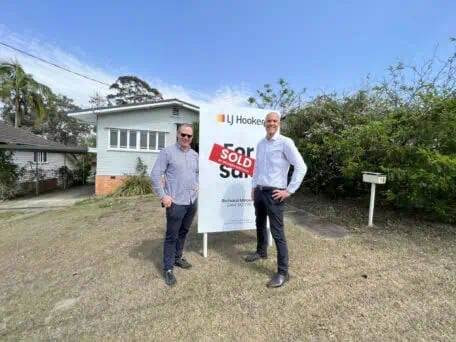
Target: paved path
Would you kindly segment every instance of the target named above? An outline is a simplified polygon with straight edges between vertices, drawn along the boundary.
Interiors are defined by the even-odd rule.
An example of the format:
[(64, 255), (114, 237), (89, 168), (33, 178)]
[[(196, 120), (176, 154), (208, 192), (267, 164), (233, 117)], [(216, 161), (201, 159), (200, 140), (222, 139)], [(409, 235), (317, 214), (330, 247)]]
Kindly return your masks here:
[(344, 227), (327, 221), (327, 220), (309, 213), (299, 208), (287, 204), (285, 211), (285, 220), (288, 220), (294, 224), (303, 228), (315, 234), (323, 237), (332, 238), (341, 238), (350, 235), (350, 231)]
[(86, 199), (93, 195), (95, 189), (94, 185), (86, 185), (84, 186), (79, 186), (65, 190), (54, 191), (37, 196), (33, 196), (21, 197), (16, 199), (0, 202), (0, 211), (23, 210), (45, 210), (56, 209), (70, 206), (79, 201)]

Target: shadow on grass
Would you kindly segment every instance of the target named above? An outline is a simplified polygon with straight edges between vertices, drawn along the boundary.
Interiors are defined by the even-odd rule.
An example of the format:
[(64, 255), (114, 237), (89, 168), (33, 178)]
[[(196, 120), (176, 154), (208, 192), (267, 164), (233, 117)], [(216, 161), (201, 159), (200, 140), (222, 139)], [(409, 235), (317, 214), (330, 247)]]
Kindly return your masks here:
[[(253, 272), (260, 272), (270, 276), (275, 272), (272, 270), (261, 262), (255, 263), (248, 263), (244, 261), (245, 257), (250, 253), (254, 251), (256, 246), (256, 237), (254, 232), (237, 231), (239, 232), (234, 232), (212, 233), (208, 234), (208, 251), (209, 257), (214, 253), (245, 270)], [(160, 239), (148, 240), (143, 240), (140, 245), (134, 248), (130, 251), (129, 256), (133, 258), (152, 262), (157, 272), (163, 271), (163, 249), (164, 237)], [(184, 253), (194, 252), (203, 257), (203, 234), (196, 233), (196, 227), (192, 227), (186, 241)]]

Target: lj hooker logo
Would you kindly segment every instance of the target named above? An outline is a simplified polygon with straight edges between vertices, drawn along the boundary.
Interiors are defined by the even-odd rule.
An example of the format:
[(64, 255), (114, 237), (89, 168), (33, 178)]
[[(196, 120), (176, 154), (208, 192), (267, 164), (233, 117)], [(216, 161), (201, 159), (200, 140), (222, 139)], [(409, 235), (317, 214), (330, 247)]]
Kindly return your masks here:
[(217, 117), (217, 122), (222, 123), (227, 123), (230, 125), (236, 124), (251, 125), (264, 125), (264, 119), (259, 119), (252, 116), (250, 117), (242, 115), (224, 114), (217, 114), (216, 119)]

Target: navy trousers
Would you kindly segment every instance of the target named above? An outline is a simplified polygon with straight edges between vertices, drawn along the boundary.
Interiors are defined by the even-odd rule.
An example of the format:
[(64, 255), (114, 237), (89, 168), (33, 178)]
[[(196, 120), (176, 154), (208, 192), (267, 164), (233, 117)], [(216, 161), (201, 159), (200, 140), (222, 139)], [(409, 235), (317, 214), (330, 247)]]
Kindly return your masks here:
[(277, 250), (278, 273), (287, 274), (288, 272), (288, 249), (284, 229), (283, 219), (285, 202), (283, 201), (272, 199), (273, 189), (261, 190), (257, 188), (254, 195), (254, 203), (256, 219), (257, 241), (257, 253), (263, 256), (267, 256), (267, 229), (266, 225), (268, 216), (269, 218), (271, 234), (273, 237)]
[(164, 271), (173, 269), (175, 260), (182, 258), (186, 238), (197, 210), (197, 202), (187, 205), (180, 205), (173, 203), (170, 207), (166, 209), (167, 225), (164, 244)]

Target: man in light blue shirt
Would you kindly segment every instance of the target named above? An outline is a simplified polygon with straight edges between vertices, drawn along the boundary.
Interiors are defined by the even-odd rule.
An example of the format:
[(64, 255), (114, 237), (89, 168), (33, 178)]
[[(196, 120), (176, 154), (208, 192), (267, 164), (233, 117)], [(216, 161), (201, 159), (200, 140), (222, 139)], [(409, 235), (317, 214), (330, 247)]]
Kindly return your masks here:
[[(192, 223), (197, 210), (198, 176), (199, 176), (198, 159), (198, 153), (191, 148), (191, 144), (193, 135), (193, 129), (191, 125), (185, 124), (180, 126), (177, 135), (178, 143), (169, 146), (162, 150), (151, 172), (151, 180), (155, 191), (161, 198), (162, 206), (166, 208), (167, 227), (164, 244), (164, 266), (163, 266), (165, 281), (167, 285), (174, 285), (176, 280), (173, 270), (173, 265), (186, 269), (192, 266), (187, 260), (183, 258), (183, 250), (187, 234)], [(165, 188), (163, 188), (162, 178), (164, 175)]]
[[(258, 143), (252, 185), (252, 199), (254, 203), (256, 219), (257, 241), (257, 247), (256, 252), (246, 257), (246, 262), (253, 262), (262, 258), (267, 258), (267, 238), (266, 221), (269, 216), (271, 233), (276, 244), (277, 252), (278, 271), (266, 286), (271, 287), (279, 287), (289, 280), (288, 265), (288, 249), (284, 229), (283, 217), (285, 200), (299, 188), (307, 171), (307, 167), (300, 153), (291, 139), (279, 134), (280, 120), (278, 113), (271, 112), (265, 118), (266, 137)], [(294, 165), (294, 171), (290, 182), (287, 186), (289, 166)]]

